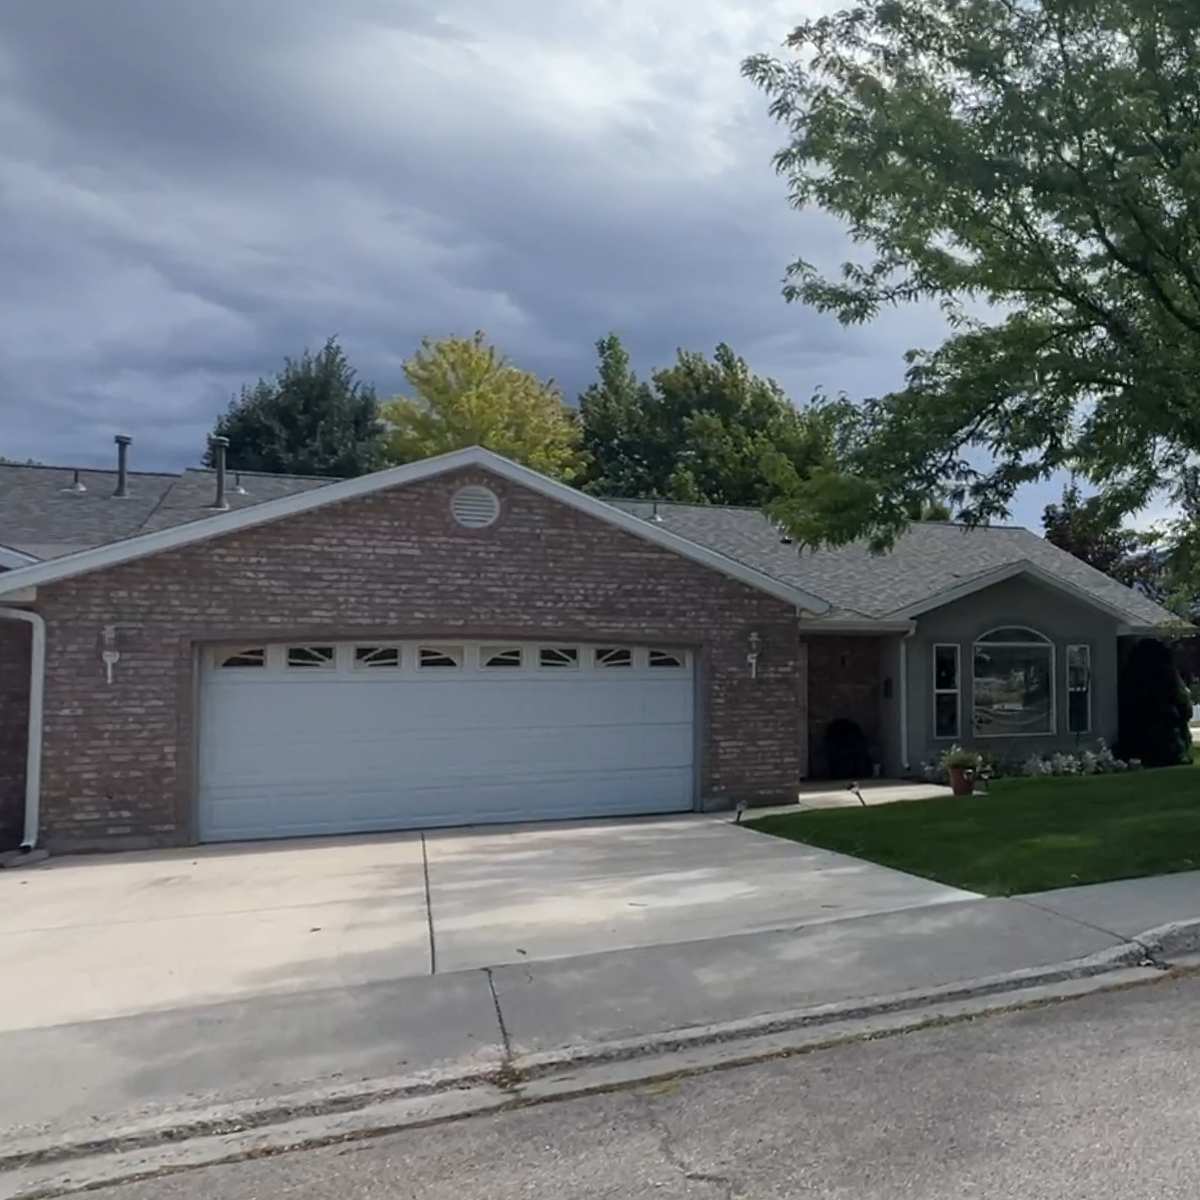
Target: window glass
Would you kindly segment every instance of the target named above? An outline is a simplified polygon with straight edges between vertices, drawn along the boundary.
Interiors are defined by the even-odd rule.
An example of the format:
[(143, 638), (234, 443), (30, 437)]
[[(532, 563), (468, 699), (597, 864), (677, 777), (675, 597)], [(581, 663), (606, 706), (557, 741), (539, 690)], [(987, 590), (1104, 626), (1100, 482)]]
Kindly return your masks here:
[(222, 668), (260, 668), (265, 666), (266, 660), (266, 652), (264, 647), (254, 647), (221, 654), (218, 665)]
[(934, 735), (938, 738), (954, 738), (959, 736), (960, 726), (959, 650), (957, 645), (948, 644), (934, 646)]
[(1072, 645), (1067, 648), (1068, 722), (1068, 730), (1072, 733), (1090, 733), (1090, 710), (1091, 680), (1090, 647), (1086, 645)]
[(463, 652), (461, 647), (434, 646), (421, 646), (418, 653), (418, 661), (420, 669), (455, 669), (462, 665)]
[(356, 646), (354, 652), (354, 664), (356, 668), (400, 668), (402, 659), (401, 648), (397, 646)]
[(1014, 736), (1049, 733), (1053, 730), (1051, 649), (1049, 645), (995, 645), (982, 642), (976, 645), (974, 653), (974, 720), (976, 732), (981, 736)]
[(680, 668), (685, 665), (681, 654), (665, 650), (651, 649), (649, 653), (649, 666), (653, 668)]
[(577, 647), (544, 646), (539, 649), (539, 666), (554, 668), (577, 667), (579, 660), (579, 652)]
[(286, 654), (286, 663), (289, 668), (333, 668), (335, 664), (335, 652), (333, 646), (321, 645), (323, 646), (288, 646)]
[(486, 646), (481, 648), (480, 655), (480, 665), (485, 668), (520, 668), (522, 664), (522, 651), (520, 647), (494, 647)]
[(627, 647), (598, 647), (594, 653), (594, 660), (596, 668), (627, 668), (632, 666), (632, 650)]

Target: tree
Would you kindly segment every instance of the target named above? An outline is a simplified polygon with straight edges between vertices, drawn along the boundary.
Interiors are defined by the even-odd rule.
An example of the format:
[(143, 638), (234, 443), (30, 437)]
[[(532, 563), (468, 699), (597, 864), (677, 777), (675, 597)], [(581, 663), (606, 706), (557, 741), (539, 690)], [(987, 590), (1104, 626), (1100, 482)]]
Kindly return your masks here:
[(483, 446), (550, 476), (569, 481), (580, 471), (579, 430), (574, 415), (564, 404), (558, 387), (514, 366), (477, 332), (472, 339), (450, 337), (439, 341), (424, 340), (419, 351), (404, 364), (404, 373), (415, 394), (398, 397), (383, 409), (389, 428), (387, 451), (389, 462), (403, 463), (473, 445)]
[[(383, 434), (374, 388), (360, 383), (335, 337), (331, 337), (316, 355), (306, 349), (298, 360), (286, 359), (284, 367), (273, 379), (260, 378), (253, 387), (244, 387), (225, 413), (218, 417), (213, 433), (229, 438), (227, 465), (237, 470), (348, 477), (366, 473), (380, 466)], [(211, 446), (205, 463), (215, 465)]]
[(773, 478), (789, 468), (800, 478), (827, 455), (840, 410), (836, 403), (819, 402), (799, 411), (774, 381), (757, 376), (727, 344), (718, 345), (711, 360), (700, 354), (679, 350), (675, 364), (652, 373), (649, 383), (637, 380), (620, 339), (614, 333), (598, 341), (599, 377), (579, 398), (584, 444), (591, 468), (584, 487), (593, 494), (637, 497), (654, 496), (686, 502), (760, 506), (775, 492)]
[(1190, 696), (1173, 662), (1171, 649), (1157, 638), (1141, 639), (1134, 645), (1122, 667), (1118, 686), (1119, 751), (1123, 758), (1140, 758), (1146, 766), (1167, 766), (1191, 762), (1192, 746), (1189, 724), (1192, 706)]
[(949, 319), (950, 335), (935, 349), (910, 351), (904, 388), (863, 403), (850, 455), (835, 471), (813, 477), (796, 507), (798, 536), (814, 541), (869, 535), (884, 545), (904, 526), (910, 499), (948, 483), (962, 518), (977, 522), (1005, 513), (1018, 486), (1065, 466), (1101, 486), (1126, 513), (1138, 509), (1200, 449), (1200, 79), (1200, 6), (1161, 0), (864, 0), (855, 7), (799, 25), (788, 40), (792, 58), (753, 57), (742, 68), (766, 93), (788, 139), (775, 158), (796, 208), (817, 207), (840, 219), (867, 255), (831, 279), (803, 258), (791, 265), (785, 294), (849, 323), (871, 321), (885, 306), (936, 302)]
[(1100, 495), (1084, 498), (1077, 482), (1073, 480), (1064, 487), (1061, 503), (1046, 506), (1043, 513), (1043, 529), (1047, 540), (1121, 582), (1133, 586), (1147, 574), (1147, 553), (1141, 546), (1141, 537), (1136, 531), (1123, 527), (1123, 514)]

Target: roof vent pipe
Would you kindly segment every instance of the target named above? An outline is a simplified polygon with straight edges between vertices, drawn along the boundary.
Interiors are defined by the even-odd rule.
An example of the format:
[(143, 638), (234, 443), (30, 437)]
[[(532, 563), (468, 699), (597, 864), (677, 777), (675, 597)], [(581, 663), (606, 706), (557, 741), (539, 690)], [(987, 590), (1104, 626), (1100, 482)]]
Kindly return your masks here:
[(112, 495), (116, 498), (124, 498), (128, 496), (128, 448), (133, 440), (129, 435), (117, 434), (114, 439), (118, 449), (118, 475), (116, 489)]
[(228, 437), (222, 436), (212, 436), (209, 441), (212, 448), (212, 455), (216, 470), (216, 494), (211, 508), (217, 510), (226, 510), (230, 507), (226, 497), (226, 453), (230, 443)]
[(72, 483), (61, 489), (63, 492), (76, 495), (81, 495), (87, 492), (87, 486), (81, 481), (80, 474), (80, 470), (77, 468), (73, 470), (73, 478)]

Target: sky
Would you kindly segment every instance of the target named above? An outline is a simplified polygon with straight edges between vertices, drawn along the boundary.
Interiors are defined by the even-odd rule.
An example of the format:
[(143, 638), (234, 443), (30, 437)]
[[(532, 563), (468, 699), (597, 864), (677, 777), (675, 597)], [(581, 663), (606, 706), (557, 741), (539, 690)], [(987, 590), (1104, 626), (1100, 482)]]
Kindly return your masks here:
[[(571, 399), (594, 377), (596, 339), (619, 332), (641, 372), (669, 363), (678, 348), (709, 351), (723, 340), (802, 403), (818, 389), (860, 398), (898, 385), (906, 348), (936, 345), (944, 331), (931, 308), (897, 310), (866, 327), (850, 328), (781, 298), (784, 268), (799, 256), (833, 269), (853, 252), (839, 226), (820, 213), (792, 211), (770, 158), (783, 139), (760, 93), (738, 73), (745, 54), (777, 50), (793, 25), (833, 0), (75, 0), (2, 0), (0, 33), (0, 455), (82, 465), (108, 464), (115, 432), (133, 434), (132, 466), (146, 470), (196, 464), (214, 419), (241, 387), (336, 333), (357, 369), (385, 397), (403, 390), (402, 363), (424, 338), (484, 331), (520, 366), (555, 379)], [(1058, 482), (1026, 488), (1012, 516), (1036, 528)]]

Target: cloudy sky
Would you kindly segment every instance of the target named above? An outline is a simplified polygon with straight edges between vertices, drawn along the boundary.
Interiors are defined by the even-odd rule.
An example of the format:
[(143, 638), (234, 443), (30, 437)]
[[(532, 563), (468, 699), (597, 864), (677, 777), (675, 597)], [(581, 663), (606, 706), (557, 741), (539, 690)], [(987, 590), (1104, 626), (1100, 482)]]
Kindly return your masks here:
[[(136, 467), (176, 467), (197, 461), (214, 417), (241, 385), (336, 332), (359, 370), (386, 395), (401, 390), (400, 365), (422, 338), (483, 329), (520, 365), (557, 379), (571, 397), (592, 377), (595, 339), (619, 331), (642, 370), (669, 362), (678, 346), (707, 350), (723, 339), (803, 401), (817, 388), (863, 396), (897, 384), (906, 347), (936, 343), (942, 330), (936, 313), (910, 310), (857, 330), (784, 302), (779, 291), (785, 263), (798, 256), (834, 265), (849, 252), (838, 228), (819, 214), (793, 213), (769, 161), (780, 140), (761, 95), (738, 75), (744, 54), (777, 48), (793, 24), (825, 0), (2, 0), (0, 25), (0, 454), (58, 462), (107, 463), (114, 431), (132, 432)], [(1053, 487), (1025, 494), (1014, 515), (1034, 526)]]

